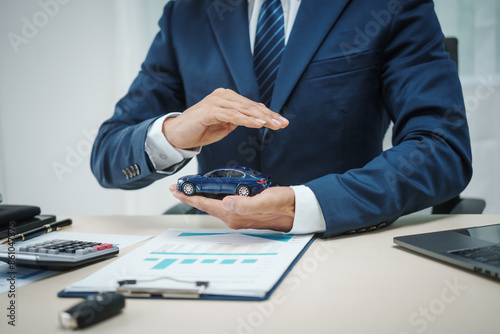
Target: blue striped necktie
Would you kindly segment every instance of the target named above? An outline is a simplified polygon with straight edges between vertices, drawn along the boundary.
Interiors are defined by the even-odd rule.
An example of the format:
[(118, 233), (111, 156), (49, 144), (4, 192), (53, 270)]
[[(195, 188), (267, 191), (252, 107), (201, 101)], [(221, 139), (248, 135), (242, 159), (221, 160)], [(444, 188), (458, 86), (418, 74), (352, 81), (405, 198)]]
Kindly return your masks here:
[(262, 103), (269, 107), (271, 100), (275, 81), (278, 71), (285, 46), (284, 21), (284, 16), (282, 6), (280, 0), (265, 0), (260, 10), (256, 33), (254, 48), (254, 67)]

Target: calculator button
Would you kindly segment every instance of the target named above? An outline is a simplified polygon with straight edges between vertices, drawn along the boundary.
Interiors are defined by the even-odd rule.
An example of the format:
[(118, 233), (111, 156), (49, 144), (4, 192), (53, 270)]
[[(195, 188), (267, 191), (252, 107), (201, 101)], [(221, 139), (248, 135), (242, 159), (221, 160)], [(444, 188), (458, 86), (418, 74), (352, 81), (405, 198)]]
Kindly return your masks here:
[(46, 248), (39, 248), (38, 251), (40, 253), (48, 253), (49, 250)]
[(27, 251), (30, 252), (36, 252), (36, 247), (30, 246), (29, 246)]
[(59, 251), (55, 249), (49, 249), (48, 252), (48, 254), (59, 254)]
[(105, 243), (101, 245), (105, 247), (105, 249), (113, 248), (113, 246), (114, 245)]
[(78, 255), (84, 255), (90, 253), (90, 251), (86, 249), (80, 249), (76, 250), (75, 254)]
[(28, 251), (28, 247), (26, 246), (21, 246), (23, 247), (19, 247), (19, 251), (23, 252), (27, 252)]
[(97, 249), (93, 247), (89, 247), (84, 249), (89, 251), (89, 253), (91, 253), (97, 252)]

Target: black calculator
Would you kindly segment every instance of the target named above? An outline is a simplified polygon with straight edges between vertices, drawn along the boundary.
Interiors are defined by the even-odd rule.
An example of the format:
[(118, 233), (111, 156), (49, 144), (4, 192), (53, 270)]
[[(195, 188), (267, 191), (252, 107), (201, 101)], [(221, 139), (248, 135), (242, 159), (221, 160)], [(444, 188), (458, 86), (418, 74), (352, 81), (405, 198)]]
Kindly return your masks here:
[(6, 262), (12, 266), (27, 267), (54, 270), (61, 270), (68, 269), (116, 256), (119, 252), (119, 248), (112, 244), (106, 243), (75, 240), (64, 240), (57, 239), (26, 245), (20, 245), (15, 247), (15, 251), (6, 247), (0, 250), (0, 261)]

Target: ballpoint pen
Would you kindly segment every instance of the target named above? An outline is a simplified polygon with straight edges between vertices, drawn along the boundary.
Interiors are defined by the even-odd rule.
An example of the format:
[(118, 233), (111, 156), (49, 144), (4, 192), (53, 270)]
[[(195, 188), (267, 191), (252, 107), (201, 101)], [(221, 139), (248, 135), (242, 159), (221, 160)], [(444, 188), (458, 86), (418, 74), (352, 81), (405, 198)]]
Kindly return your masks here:
[(20, 233), (16, 235), (11, 238), (4, 241), (3, 244), (7, 244), (8, 243), (28, 240), (43, 234), (49, 233), (54, 231), (58, 231), (64, 228), (70, 227), (72, 224), (72, 219), (66, 219), (64, 220), (47, 224), (24, 233)]

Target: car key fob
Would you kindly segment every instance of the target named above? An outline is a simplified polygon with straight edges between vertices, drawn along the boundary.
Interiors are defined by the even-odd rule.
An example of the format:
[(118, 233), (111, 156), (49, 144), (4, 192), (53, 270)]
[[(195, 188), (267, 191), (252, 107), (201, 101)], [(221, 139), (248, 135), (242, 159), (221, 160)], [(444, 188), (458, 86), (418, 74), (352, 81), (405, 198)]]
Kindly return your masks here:
[(125, 299), (121, 294), (113, 292), (109, 292), (105, 293), (101, 293), (89, 296), (87, 299), (77, 304), (65, 311), (60, 313), (59, 318), (61, 325), (64, 329), (78, 329), (85, 328), (116, 315), (121, 312), (125, 305)]

